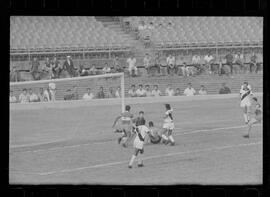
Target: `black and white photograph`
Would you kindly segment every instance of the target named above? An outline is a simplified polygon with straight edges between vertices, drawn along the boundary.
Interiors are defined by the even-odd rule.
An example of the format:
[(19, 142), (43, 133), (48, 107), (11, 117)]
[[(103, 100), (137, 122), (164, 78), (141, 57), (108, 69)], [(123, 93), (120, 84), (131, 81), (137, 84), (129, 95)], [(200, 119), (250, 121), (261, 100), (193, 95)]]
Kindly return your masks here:
[(45, 184), (132, 185), (256, 185), (263, 183), (263, 24), (263, 17), (252, 16), (28, 16), (10, 16), (9, 137), (9, 184), (22, 184), (41, 185)]

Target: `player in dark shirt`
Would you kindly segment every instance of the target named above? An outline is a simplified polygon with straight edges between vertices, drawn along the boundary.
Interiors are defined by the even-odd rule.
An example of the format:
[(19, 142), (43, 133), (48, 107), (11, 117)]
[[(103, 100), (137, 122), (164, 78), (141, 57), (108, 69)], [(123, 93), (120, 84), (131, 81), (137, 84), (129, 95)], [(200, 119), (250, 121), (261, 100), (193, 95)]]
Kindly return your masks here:
[(144, 116), (144, 112), (142, 111), (139, 112), (139, 118), (138, 116), (135, 120), (135, 124), (136, 126), (145, 125), (146, 123)]
[(127, 146), (129, 142), (133, 136), (131, 135), (133, 127), (133, 113), (132, 115), (130, 111), (131, 107), (128, 104), (125, 108), (125, 112), (122, 112), (120, 116), (116, 117), (116, 118), (114, 122), (112, 127), (114, 128), (117, 121), (121, 119), (121, 124), (120, 122), (119, 128), (117, 128), (115, 132), (119, 132), (124, 134), (122, 136), (118, 138), (118, 142), (120, 145), (121, 141), (124, 141), (121, 146), (127, 147)]

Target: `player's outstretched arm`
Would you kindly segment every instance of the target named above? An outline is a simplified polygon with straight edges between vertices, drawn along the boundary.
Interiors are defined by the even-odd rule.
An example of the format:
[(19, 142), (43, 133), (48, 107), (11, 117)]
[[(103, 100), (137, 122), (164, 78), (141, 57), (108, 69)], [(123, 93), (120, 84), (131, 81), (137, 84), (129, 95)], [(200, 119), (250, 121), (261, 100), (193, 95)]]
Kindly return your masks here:
[(114, 127), (116, 123), (121, 117), (122, 116), (118, 116), (118, 118), (117, 116), (112, 126), (113, 127)]

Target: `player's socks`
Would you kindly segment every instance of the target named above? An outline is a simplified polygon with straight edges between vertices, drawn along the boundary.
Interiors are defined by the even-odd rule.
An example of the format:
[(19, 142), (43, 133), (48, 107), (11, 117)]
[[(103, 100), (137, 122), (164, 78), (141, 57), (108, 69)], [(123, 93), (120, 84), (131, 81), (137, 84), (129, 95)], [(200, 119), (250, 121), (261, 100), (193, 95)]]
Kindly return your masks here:
[(166, 135), (162, 134), (161, 136), (162, 138), (164, 143), (167, 143), (168, 141), (168, 137)]
[(173, 144), (174, 146), (175, 142), (173, 138), (171, 134), (169, 137), (169, 139), (171, 143), (172, 146)]
[(248, 117), (247, 113), (245, 113), (243, 114), (245, 122), (246, 123), (248, 123)]
[(129, 166), (133, 166), (132, 165), (136, 157), (135, 155), (132, 155), (131, 160), (130, 158)]
[(118, 140), (118, 144), (120, 144), (121, 143), (122, 137), (119, 137)]

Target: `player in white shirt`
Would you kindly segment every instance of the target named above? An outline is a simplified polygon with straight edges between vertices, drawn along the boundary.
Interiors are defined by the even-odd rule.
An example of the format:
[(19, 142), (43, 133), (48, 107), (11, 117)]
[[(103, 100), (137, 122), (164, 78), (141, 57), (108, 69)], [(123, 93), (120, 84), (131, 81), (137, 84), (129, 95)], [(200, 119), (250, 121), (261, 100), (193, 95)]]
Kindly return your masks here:
[(142, 159), (139, 156), (140, 153), (142, 155), (144, 152), (144, 148), (143, 148), (145, 141), (146, 136), (149, 135), (151, 139), (152, 137), (150, 130), (146, 125), (139, 125), (133, 130), (136, 132), (136, 136), (134, 140), (134, 154), (132, 156), (128, 165), (129, 168), (132, 168), (133, 163), (136, 157), (138, 157), (138, 162), (138, 167), (144, 167)]
[(121, 87), (119, 87), (121, 86), (117, 87), (117, 89), (115, 93), (115, 97), (117, 98), (121, 98)]
[(193, 89), (191, 83), (188, 83), (188, 87), (184, 90), (184, 95), (189, 96), (194, 96), (192, 95), (196, 94), (196, 92), (194, 88)]
[(249, 112), (251, 104), (251, 94), (252, 96), (251, 86), (247, 83), (249, 82), (244, 82), (242, 86), (241, 85), (240, 94), (240, 106), (243, 110), (243, 114), (245, 123), (248, 124), (249, 120), (248, 112)]
[(261, 123), (262, 119), (262, 108), (260, 104), (260, 102), (259, 104), (256, 97), (253, 97), (251, 100), (252, 106), (254, 106), (254, 108), (252, 108), (252, 113), (250, 110), (250, 113), (249, 113), (251, 117), (249, 123), (248, 121), (248, 126), (247, 135), (245, 135), (242, 137), (249, 138), (251, 133), (250, 134), (251, 130), (251, 129), (254, 124)]
[[(175, 142), (172, 136), (172, 132), (174, 128), (174, 124), (172, 114), (173, 110), (170, 105), (171, 104), (165, 104), (166, 111), (165, 113), (163, 127), (163, 131), (161, 136), (163, 140), (163, 144), (164, 143), (166, 144), (171, 143), (171, 145), (175, 145)], [(168, 134), (168, 138), (166, 135), (164, 134)]]
[(94, 96), (92, 92), (91, 94), (91, 89), (89, 88), (87, 88), (87, 94), (86, 92), (83, 96), (83, 100), (90, 100), (94, 98)]
[(136, 95), (139, 97), (145, 97), (146, 95), (146, 91), (144, 90), (142, 85), (140, 83), (139, 88), (138, 90), (137, 88)]

